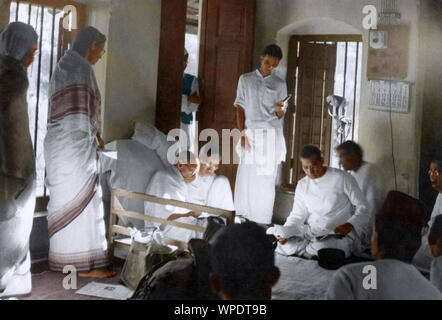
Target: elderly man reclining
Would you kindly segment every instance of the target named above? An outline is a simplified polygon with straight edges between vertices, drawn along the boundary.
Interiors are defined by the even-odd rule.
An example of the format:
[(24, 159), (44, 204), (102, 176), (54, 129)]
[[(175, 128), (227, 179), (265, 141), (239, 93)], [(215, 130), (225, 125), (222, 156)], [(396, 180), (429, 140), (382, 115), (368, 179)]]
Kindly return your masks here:
[(360, 239), (364, 239), (369, 219), (367, 202), (354, 177), (343, 171), (324, 166), (320, 151), (317, 147), (309, 145), (303, 148), (300, 155), (301, 164), (306, 176), (299, 181), (295, 193), (293, 209), (283, 226), (277, 225), (268, 229), (268, 234), (274, 234), (279, 240), (276, 252), (286, 255), (297, 255), (309, 258), (316, 256), (318, 251), (322, 248), (336, 248), (344, 251), (347, 257), (354, 251), (360, 251)]
[[(219, 159), (218, 154), (204, 154), (200, 156), (201, 160), (197, 158), (190, 152), (182, 152), (179, 157), (177, 165), (155, 174), (148, 186), (146, 193), (152, 195), (164, 198), (168, 198), (201, 205), (205, 205), (228, 210), (233, 210), (233, 203), (232, 194), (228, 180), (223, 176), (218, 176), (214, 173), (218, 167)], [(167, 205), (163, 205), (151, 203), (145, 203), (145, 214), (151, 215), (165, 219), (196, 225), (203, 226), (207, 225), (207, 218), (210, 214), (190, 210)], [(187, 242), (192, 238), (199, 238), (203, 235), (198, 232), (166, 225), (161, 225), (160, 227), (165, 237), (185, 242)], [(150, 226), (149, 222), (146, 226)]]

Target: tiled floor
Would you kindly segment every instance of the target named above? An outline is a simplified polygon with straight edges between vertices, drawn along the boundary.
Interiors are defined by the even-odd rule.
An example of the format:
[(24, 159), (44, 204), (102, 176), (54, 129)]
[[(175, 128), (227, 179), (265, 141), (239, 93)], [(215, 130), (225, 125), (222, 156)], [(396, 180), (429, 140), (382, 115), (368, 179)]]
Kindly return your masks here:
[[(33, 264), (31, 268), (32, 276), (32, 293), (28, 296), (19, 298), (25, 300), (106, 300), (102, 298), (80, 295), (75, 293), (76, 289), (67, 290), (63, 288), (62, 283), (67, 274), (59, 273), (50, 271), (48, 267), (47, 261)], [(77, 277), (77, 289), (81, 288), (90, 282), (95, 281), (95, 282), (113, 284), (119, 284), (121, 271), (124, 261), (116, 258), (115, 264), (113, 270), (117, 272), (116, 277), (105, 279), (87, 278)]]

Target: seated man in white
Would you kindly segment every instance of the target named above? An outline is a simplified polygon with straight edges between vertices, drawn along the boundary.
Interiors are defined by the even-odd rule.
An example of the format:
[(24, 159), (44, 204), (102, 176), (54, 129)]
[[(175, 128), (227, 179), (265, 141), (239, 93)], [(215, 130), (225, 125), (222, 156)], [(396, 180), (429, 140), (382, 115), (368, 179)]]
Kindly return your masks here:
[(422, 240), (422, 244), (418, 251), (413, 259), (413, 264), (419, 269), (424, 272), (429, 272), (430, 268), (433, 258), (430, 248), (427, 241), (429, 228), (431, 228), (436, 217), (442, 214), (442, 180), (441, 176), (442, 166), (442, 160), (439, 158), (435, 158), (430, 162), (430, 167), (428, 172), (430, 181), (432, 186), (438, 193), (433, 209), (430, 219), (428, 222), (428, 227), (424, 228)]
[(384, 205), (380, 214), (376, 215), (374, 224), (371, 248), (372, 254), (376, 261), (366, 262), (347, 265), (341, 268), (335, 273), (328, 289), (327, 296), (328, 300), (391, 300), (395, 299), (404, 300), (432, 299), (442, 300), (442, 294), (410, 263), (413, 256), (420, 245), (421, 239), (421, 231), (423, 224), (423, 219), (419, 219), (420, 213), (419, 204), (417, 200), (399, 192), (394, 191), (389, 193), (385, 202), (390, 202), (389, 206)]
[(364, 232), (366, 236), (365, 239), (361, 239), (363, 247), (369, 247), (371, 235), (372, 225), (374, 218), (381, 208), (386, 195), (383, 175), (380, 169), (376, 165), (363, 160), (363, 152), (361, 147), (353, 141), (346, 141), (336, 148), (343, 169), (349, 172), (356, 180), (367, 201), (368, 205), (369, 222), (366, 229)]
[(434, 220), (428, 236), (428, 241), (432, 254), (434, 258), (431, 264), (430, 273), (430, 280), (432, 284), (436, 287), (442, 292), (442, 215), (437, 215)]
[[(176, 166), (171, 166), (165, 170), (159, 171), (153, 176), (147, 187), (146, 194), (164, 198), (182, 201), (187, 201), (188, 188), (189, 184), (197, 178), (197, 174), (199, 170), (199, 162), (192, 152), (180, 152)], [(176, 214), (188, 214), (190, 210), (169, 205), (165, 205), (149, 202), (145, 202), (144, 211), (146, 215), (167, 219)], [(174, 228), (161, 224), (146, 222), (144, 226), (149, 227), (155, 226), (160, 227), (166, 237), (181, 241), (185, 241), (180, 233), (188, 234), (188, 230), (180, 228)], [(181, 222), (188, 222), (190, 217), (178, 219)]]
[[(225, 176), (215, 174), (216, 170), (218, 169), (221, 157), (218, 151), (210, 149), (206, 152), (204, 146), (201, 150), (199, 158), (200, 167), (197, 178), (195, 180), (188, 184), (186, 201), (191, 203), (213, 207), (232, 211), (234, 210), (233, 197), (229, 181)], [(207, 218), (212, 214), (196, 211), (186, 213), (178, 213), (169, 217), (169, 220), (173, 220), (184, 217), (190, 217)]]
[(364, 239), (368, 221), (367, 202), (356, 181), (351, 175), (343, 171), (323, 166), (324, 161), (318, 148), (309, 144), (303, 148), (300, 155), (300, 160), (306, 176), (299, 181), (296, 188), (293, 208), (283, 227), (278, 225), (268, 229), (268, 233), (275, 235), (279, 241), (276, 252), (286, 255), (296, 255), (310, 258), (317, 255), (318, 250), (325, 248), (334, 248), (343, 250), (347, 257), (356, 249), (360, 247), (360, 239)]

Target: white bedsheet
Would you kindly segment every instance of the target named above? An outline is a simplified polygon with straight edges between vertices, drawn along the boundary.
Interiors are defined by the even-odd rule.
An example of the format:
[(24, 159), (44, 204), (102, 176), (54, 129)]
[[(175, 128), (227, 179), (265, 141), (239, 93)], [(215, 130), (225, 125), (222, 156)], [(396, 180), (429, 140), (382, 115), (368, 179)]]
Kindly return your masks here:
[[(116, 188), (120, 188), (137, 192), (144, 193), (148, 184), (155, 172), (165, 169), (165, 165), (160, 159), (155, 150), (148, 148), (137, 141), (128, 139), (126, 140), (117, 140), (110, 143), (106, 144), (105, 149), (111, 151), (117, 151), (117, 159), (104, 156), (101, 157), (102, 172), (104, 173), (102, 182), (104, 191), (104, 200), (110, 200), (110, 190)], [(120, 198), (120, 202), (125, 210), (137, 212), (142, 214), (144, 211), (144, 205), (143, 201), (125, 198)], [(144, 222), (136, 219), (129, 219), (133, 226), (140, 229), (144, 227)]]
[(335, 271), (333, 270), (327, 270), (319, 266), (317, 261), (304, 259), (292, 256), (285, 256), (275, 253), (275, 265), (279, 268), (281, 275), (279, 281), (273, 289), (272, 295), (272, 299), (281, 300), (322, 300), (326, 299), (326, 293), (330, 282)]

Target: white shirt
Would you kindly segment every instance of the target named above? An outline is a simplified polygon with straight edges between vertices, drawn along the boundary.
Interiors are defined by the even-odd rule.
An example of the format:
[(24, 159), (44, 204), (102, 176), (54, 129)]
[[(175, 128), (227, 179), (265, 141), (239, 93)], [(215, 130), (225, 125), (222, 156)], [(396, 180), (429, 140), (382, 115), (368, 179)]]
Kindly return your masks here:
[(442, 256), (439, 256), (432, 261), (430, 275), (430, 279), (432, 284), (442, 293)]
[(368, 205), (368, 211), (370, 219), (367, 225), (367, 229), (365, 232), (368, 237), (371, 233), (371, 228), (374, 218), (381, 208), (384, 200), (385, 200), (385, 193), (384, 180), (382, 174), (380, 170), (376, 165), (367, 162), (363, 162), (360, 167), (357, 171), (350, 171), (350, 173), (356, 180), (362, 192), (366, 198)]
[[(390, 259), (376, 260), (378, 261), (350, 264), (338, 269), (335, 273), (328, 289), (327, 296), (328, 300), (415, 300), (442, 300), (442, 294), (412, 265), (398, 260)], [(373, 280), (375, 278), (376, 289), (368, 289), (364, 288), (364, 279), (371, 275)], [(373, 285), (375, 283), (365, 279), (365, 283)], [(367, 265), (372, 266), (363, 273), (364, 269)]]
[[(165, 170), (158, 171), (152, 178), (147, 187), (146, 194), (168, 199), (172, 199), (182, 201), (186, 201), (188, 184), (185, 183), (183, 178), (176, 166), (172, 166)], [(163, 205), (151, 202), (145, 202), (144, 209), (145, 214), (151, 216), (166, 219), (173, 213), (186, 213), (191, 211), (187, 209), (168, 205)], [(145, 226), (152, 226), (147, 220)]]
[(435, 205), (434, 205), (430, 220), (429, 220), (428, 224), (430, 228), (433, 224), (436, 217), (437, 216), (442, 214), (442, 193), (439, 193), (436, 200)]
[[(198, 176), (195, 180), (188, 185), (188, 189), (187, 201), (192, 203), (228, 210), (234, 210), (232, 191), (231, 190), (230, 184), (227, 178), (221, 175), (212, 174), (211, 176), (203, 177)], [(212, 214), (204, 213), (199, 217), (207, 217)]]
[(283, 128), (283, 118), (279, 119), (275, 113), (275, 107), (276, 103), (284, 99), (287, 95), (287, 87), (285, 81), (281, 79), (273, 73), (269, 76), (263, 77), (258, 69), (255, 71), (241, 75), (238, 82), (237, 95), (234, 104), (235, 108), (238, 105), (244, 109), (245, 115), (245, 128), (251, 129), (258, 128), (269, 128), (269, 126), (275, 128)]
[(285, 234), (283, 237), (310, 235), (316, 237), (333, 233), (336, 227), (347, 222), (352, 224), (356, 233), (359, 237), (365, 236), (364, 231), (368, 223), (367, 202), (356, 181), (351, 175), (343, 171), (329, 167), (323, 177), (316, 179), (311, 179), (306, 176), (299, 181), (296, 188), (293, 208), (283, 227), (295, 227), (287, 229), (294, 234)]

